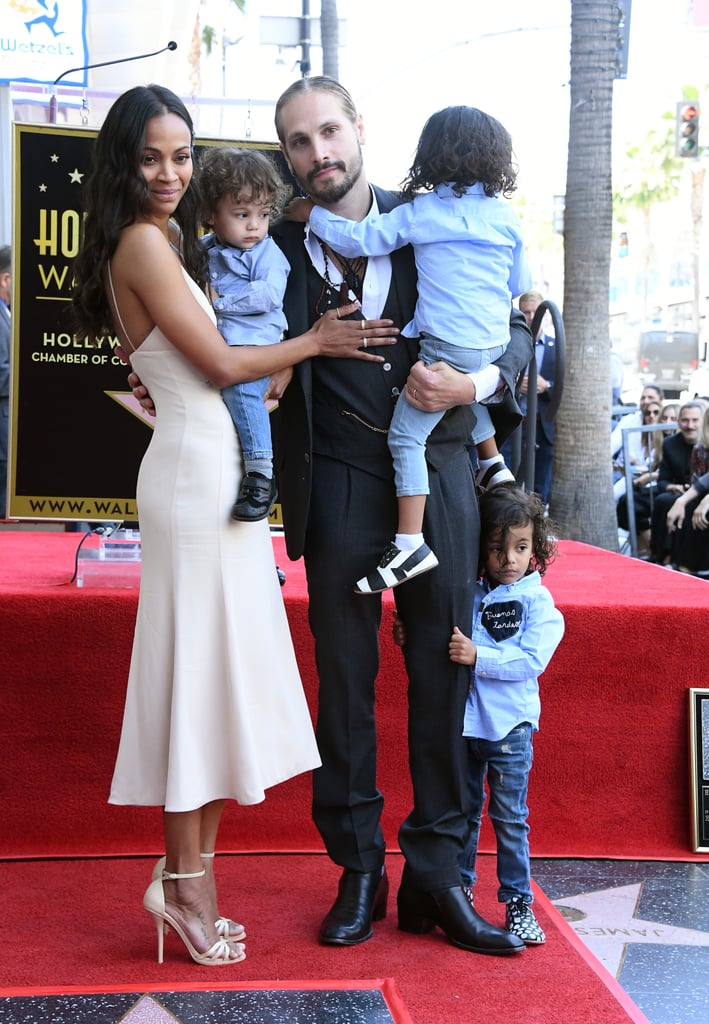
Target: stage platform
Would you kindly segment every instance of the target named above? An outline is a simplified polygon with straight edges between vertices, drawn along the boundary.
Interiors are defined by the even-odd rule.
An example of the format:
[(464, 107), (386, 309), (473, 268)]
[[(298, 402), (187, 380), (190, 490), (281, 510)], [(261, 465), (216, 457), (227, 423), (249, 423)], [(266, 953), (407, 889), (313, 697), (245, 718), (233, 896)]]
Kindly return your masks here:
[[(688, 733), (688, 689), (707, 685), (706, 629), (709, 618), (709, 583), (575, 542), (561, 542), (559, 556), (545, 579), (567, 621), (566, 635), (542, 682), (542, 715), (530, 790), (532, 856), (679, 860), (706, 859), (691, 852)], [(117, 808), (106, 803), (118, 738), (137, 599), (137, 588), (78, 587), (71, 582), (80, 535), (54, 532), (1, 531), (0, 536), (0, 655), (4, 677), (0, 691), (0, 733), (3, 753), (0, 786), (5, 825), (0, 834), (0, 858), (146, 855), (161, 852), (160, 819), (152, 809)], [(383, 617), (381, 669), (378, 684), (379, 774), (385, 801), (384, 826), (389, 848), (396, 849), (397, 827), (410, 808), (405, 729), (406, 683), (402, 660), (390, 637), (392, 597), (387, 595)], [(264, 804), (249, 808), (229, 807), (224, 819), (222, 849), (229, 852), (320, 851), (322, 846), (310, 819), (310, 779), (305, 775), (272, 790)], [(283, 591), (308, 700), (315, 710), (316, 688), (303, 564), (288, 562), (280, 536), (273, 539), (276, 561), (288, 576)], [(495, 848), (487, 823), (482, 849)]]

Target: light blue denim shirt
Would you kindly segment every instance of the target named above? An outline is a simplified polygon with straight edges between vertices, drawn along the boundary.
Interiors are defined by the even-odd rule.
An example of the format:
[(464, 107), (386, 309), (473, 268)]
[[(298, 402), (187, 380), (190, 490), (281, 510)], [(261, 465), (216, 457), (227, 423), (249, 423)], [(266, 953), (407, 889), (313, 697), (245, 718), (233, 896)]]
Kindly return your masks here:
[(500, 740), (509, 734), (515, 726), (528, 721), (535, 730), (539, 728), (540, 705), (538, 677), (547, 667), (564, 634), (564, 620), (547, 588), (542, 585), (539, 573), (535, 571), (513, 584), (491, 587), (484, 581), (477, 584), (474, 604), (472, 640), (477, 648), (477, 663), (471, 670), (472, 681), (465, 709), (463, 735), (490, 740)]
[(267, 345), (279, 342), (287, 326), (282, 304), (290, 266), (280, 249), (269, 235), (265, 237), (251, 249), (243, 250), (220, 243), (213, 233), (201, 238), (209, 259), (209, 283), (217, 297), (212, 300), (219, 331), (229, 345)]
[(509, 342), (509, 323), (512, 298), (528, 290), (533, 285), (523, 245), (519, 219), (507, 201), (485, 196), (482, 184), (471, 185), (460, 197), (456, 197), (450, 184), (445, 184), (428, 193), (424, 193), (386, 213), (370, 215), (360, 222), (350, 221), (315, 206), (310, 215), (310, 228), (337, 252), (349, 258), (359, 255), (379, 256), (412, 243), (418, 275), (418, 300), (413, 320), (403, 329), (404, 336), (417, 337), (423, 332), (461, 347), (484, 350)]

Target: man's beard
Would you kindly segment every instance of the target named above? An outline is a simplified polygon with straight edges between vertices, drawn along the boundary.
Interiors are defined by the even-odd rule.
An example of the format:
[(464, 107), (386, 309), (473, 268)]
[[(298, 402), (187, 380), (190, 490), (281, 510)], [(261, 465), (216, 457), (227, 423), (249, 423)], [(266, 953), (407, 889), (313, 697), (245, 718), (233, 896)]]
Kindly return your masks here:
[[(357, 151), (356, 164), (351, 172), (347, 171), (346, 165), (341, 161), (335, 161), (321, 166), (309, 174), (305, 182), (300, 182), (301, 186), (314, 201), (329, 205), (335, 204), (350, 192), (363, 173), (363, 162), (361, 148)], [(336, 167), (344, 172), (344, 177), (338, 181), (328, 181), (319, 185), (317, 178), (318, 172), (330, 167)]]

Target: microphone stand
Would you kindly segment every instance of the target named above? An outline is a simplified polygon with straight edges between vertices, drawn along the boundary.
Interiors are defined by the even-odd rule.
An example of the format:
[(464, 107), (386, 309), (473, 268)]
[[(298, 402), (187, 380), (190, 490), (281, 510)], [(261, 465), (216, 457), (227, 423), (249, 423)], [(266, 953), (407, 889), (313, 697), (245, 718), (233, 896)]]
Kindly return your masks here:
[(166, 46), (159, 50), (149, 53), (68, 69), (63, 72), (56, 78), (52, 84), (52, 90), (49, 103), (49, 123), (56, 124), (57, 112), (57, 97), (56, 86), (63, 78), (72, 73), (82, 71), (86, 71), (102, 67), (110, 66), (135, 60), (143, 59), (161, 54), (167, 51), (173, 51), (177, 49), (177, 43), (171, 40)]

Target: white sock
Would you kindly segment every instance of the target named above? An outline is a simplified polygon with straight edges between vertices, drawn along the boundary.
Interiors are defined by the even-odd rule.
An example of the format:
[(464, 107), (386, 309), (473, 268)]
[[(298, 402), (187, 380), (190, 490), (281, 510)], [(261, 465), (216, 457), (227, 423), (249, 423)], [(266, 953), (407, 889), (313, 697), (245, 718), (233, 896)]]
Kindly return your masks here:
[(480, 469), (484, 470), (497, 463), (504, 463), (503, 457), (499, 454), (491, 458), (485, 459), (478, 459), (478, 462)]
[(394, 542), (401, 551), (412, 551), (424, 543), (423, 533), (413, 534), (405, 534), (397, 533), (395, 536)]

